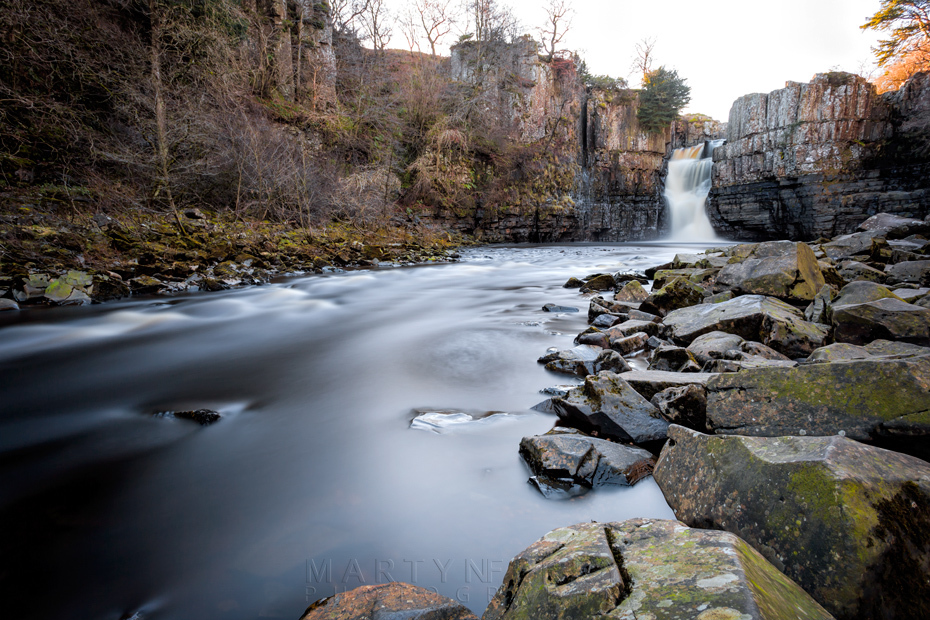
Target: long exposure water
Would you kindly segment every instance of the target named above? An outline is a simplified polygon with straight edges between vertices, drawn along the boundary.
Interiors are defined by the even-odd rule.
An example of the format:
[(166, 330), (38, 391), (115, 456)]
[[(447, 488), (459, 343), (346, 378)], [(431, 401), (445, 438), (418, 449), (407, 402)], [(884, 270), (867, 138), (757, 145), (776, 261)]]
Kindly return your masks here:
[[(568, 348), (585, 323), (587, 300), (561, 285), (571, 276), (648, 267), (669, 261), (682, 245), (609, 245), (490, 247), (467, 250), (456, 264), (287, 278), (270, 285), (219, 293), (140, 299), (78, 309), (33, 310), (0, 317), (0, 587), (9, 616), (20, 618), (297, 618), (309, 602), (338, 590), (395, 579), (433, 588), (481, 613), (499, 584), (510, 559), (549, 530), (578, 522), (674, 517), (651, 477), (630, 488), (602, 489), (571, 500), (546, 500), (527, 483), (528, 471), (517, 453), (520, 438), (551, 429), (557, 418), (529, 409), (545, 398), (538, 390), (573, 380), (544, 370), (535, 360), (550, 347)], [(413, 408), (508, 412), (438, 433), (410, 428)], [(209, 427), (152, 413), (204, 407), (219, 410), (225, 417)], [(548, 302), (580, 308), (578, 314), (549, 314), (540, 310)]]

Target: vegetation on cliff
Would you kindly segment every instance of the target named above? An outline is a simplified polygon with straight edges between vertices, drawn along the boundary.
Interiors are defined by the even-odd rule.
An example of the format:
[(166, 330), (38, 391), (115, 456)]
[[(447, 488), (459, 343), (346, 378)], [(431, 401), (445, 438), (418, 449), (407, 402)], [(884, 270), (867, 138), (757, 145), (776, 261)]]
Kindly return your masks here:
[(930, 0), (881, 0), (880, 9), (860, 28), (874, 30), (887, 33), (888, 38), (881, 40), (874, 50), (879, 67), (884, 68), (884, 73), (875, 81), (881, 92), (898, 89), (910, 76), (919, 71), (925, 71), (930, 65)]

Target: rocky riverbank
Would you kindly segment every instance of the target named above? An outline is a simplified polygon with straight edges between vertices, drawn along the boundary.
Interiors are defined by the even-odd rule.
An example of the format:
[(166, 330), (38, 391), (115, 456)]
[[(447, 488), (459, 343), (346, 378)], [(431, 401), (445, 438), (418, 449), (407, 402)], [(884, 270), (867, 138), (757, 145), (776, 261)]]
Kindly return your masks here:
[[(589, 298), (589, 328), (577, 336), (575, 349), (549, 352), (538, 360), (551, 370), (584, 377), (584, 385), (553, 388), (554, 397), (536, 408), (558, 415), (558, 425), (550, 433), (522, 439), (519, 451), (535, 475), (530, 480), (547, 498), (567, 498), (607, 485), (632, 484), (652, 472), (679, 521), (635, 520), (618, 523), (588, 523), (553, 530), (514, 559), (484, 618), (576, 618), (603, 615), (620, 618), (847, 618), (926, 618), (930, 579), (930, 448), (930, 222), (880, 214), (860, 224), (858, 232), (809, 244), (783, 241), (728, 246), (674, 259), (645, 273), (593, 274), (566, 282)], [(394, 591), (408, 586), (393, 583), (376, 592), (347, 593), (312, 606), (305, 618), (367, 618), (376, 613), (418, 613), (417, 617), (466, 618), (467, 610), (425, 592)], [(649, 362), (648, 370), (632, 370), (630, 358)]]
[(396, 218), (377, 225), (335, 223), (319, 227), (299, 227), (282, 223), (235, 218), (231, 213), (215, 214), (191, 208), (174, 215), (155, 213), (111, 217), (102, 213), (90, 215), (67, 211), (53, 195), (47, 200), (22, 203), (0, 216), (0, 311), (35, 305), (81, 305), (109, 301), (134, 295), (171, 294), (188, 291), (213, 291), (263, 283), (280, 274), (454, 260), (454, 249), (468, 242), (464, 238), (421, 224), (416, 218)]

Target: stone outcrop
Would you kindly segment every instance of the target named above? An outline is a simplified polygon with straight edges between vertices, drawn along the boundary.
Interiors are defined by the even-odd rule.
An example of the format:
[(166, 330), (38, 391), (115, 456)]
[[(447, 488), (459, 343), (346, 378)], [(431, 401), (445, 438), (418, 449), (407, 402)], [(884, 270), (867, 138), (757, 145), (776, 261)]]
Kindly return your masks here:
[(930, 132), (926, 102), (930, 95), (930, 74), (916, 74), (899, 92), (880, 95), (861, 77), (844, 73), (817, 74), (810, 84), (788, 82), (785, 88), (766, 94), (749, 94), (737, 100), (731, 109), (725, 145), (714, 150), (713, 187), (708, 200), (708, 214), (717, 232), (730, 239), (755, 239), (787, 238), (804, 240), (853, 232), (858, 224), (868, 216), (881, 211), (923, 219), (930, 211), (930, 153), (926, 147)]
[(839, 437), (726, 437), (705, 435), (674, 425), (653, 474), (678, 518), (691, 526), (720, 528), (740, 536), (841, 620), (873, 618), (924, 618), (930, 589), (930, 568), (926, 560), (930, 553), (930, 466), (927, 462)]
[(513, 559), (500, 587), (483, 616), (484, 620), (563, 619), (606, 617), (630, 620), (637, 618), (694, 618), (698, 620), (777, 620), (792, 618), (827, 620), (832, 616), (742, 540), (726, 532), (690, 529), (675, 521), (635, 519), (619, 523), (586, 523), (553, 530)]
[(301, 620), (370, 620), (375, 618), (388, 619), (447, 620), (479, 620), (467, 608), (453, 600), (423, 588), (400, 582), (392, 582), (384, 584), (364, 586), (345, 592), (341, 592), (311, 605), (301, 616)]

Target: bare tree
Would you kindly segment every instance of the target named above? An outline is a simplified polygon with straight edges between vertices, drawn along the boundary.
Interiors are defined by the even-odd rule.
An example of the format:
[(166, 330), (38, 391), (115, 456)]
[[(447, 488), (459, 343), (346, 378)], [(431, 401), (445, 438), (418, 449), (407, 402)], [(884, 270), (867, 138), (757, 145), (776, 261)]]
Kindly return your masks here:
[(455, 9), (452, 0), (415, 0), (415, 10), (419, 15), (420, 23), (431, 50), (433, 56), (437, 55), (437, 47), (445, 36), (449, 34), (456, 21)]
[(398, 24), (403, 35), (411, 52), (420, 51), (420, 28), (418, 16), (413, 8), (408, 6), (407, 10), (403, 14), (400, 18)]
[(392, 36), (393, 30), (390, 24), (391, 20), (390, 12), (386, 6), (384, 0), (366, 0), (367, 9), (360, 16), (365, 35), (371, 42), (375, 50), (380, 51), (384, 51)]
[(654, 50), (656, 43), (656, 37), (645, 37), (635, 44), (636, 55), (631, 66), (631, 70), (640, 75), (644, 86), (648, 80), (648, 76), (652, 69), (654, 61)]
[(468, 17), (468, 28), (473, 28), (472, 36), (479, 42), (490, 41), (500, 41), (515, 37), (519, 24), (510, 7), (495, 0), (464, 0), (463, 7)]
[(343, 34), (356, 31), (356, 22), (368, 11), (371, 0), (332, 0), (330, 5), (334, 30)]
[(572, 6), (572, 0), (549, 0), (545, 9), (547, 17), (545, 24), (538, 29), (544, 52), (551, 59), (558, 50), (558, 47), (571, 27), (572, 20), (575, 12)]

